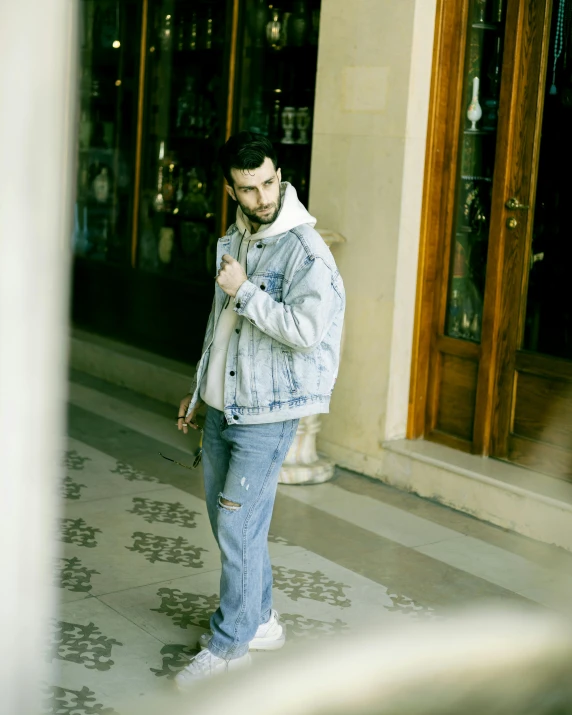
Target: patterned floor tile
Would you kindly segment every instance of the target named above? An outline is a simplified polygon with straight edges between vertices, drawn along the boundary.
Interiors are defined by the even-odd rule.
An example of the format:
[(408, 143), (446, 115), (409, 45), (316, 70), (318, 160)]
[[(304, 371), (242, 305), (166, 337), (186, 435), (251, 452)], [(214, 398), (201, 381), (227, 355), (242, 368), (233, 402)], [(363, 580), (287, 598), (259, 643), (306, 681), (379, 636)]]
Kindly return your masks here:
[(102, 601), (165, 644), (181, 644), (194, 647), (200, 635), (207, 630), (210, 616), (217, 606), (220, 582), (220, 570), (214, 570), (195, 575), (104, 595), (100, 597)]
[(42, 711), (42, 715), (118, 715), (116, 710), (109, 707), (105, 707), (102, 703), (98, 702), (96, 694), (86, 686), (76, 689), (50, 685), (45, 687)]
[(115, 459), (75, 439), (68, 438), (68, 444), (62, 458), (65, 473), (63, 481), (60, 487), (60, 492), (64, 505), (114, 496), (139, 493), (149, 490), (154, 491), (165, 488), (156, 476), (142, 473)]
[(361, 627), (370, 623), (379, 623), (405, 617), (434, 617), (433, 609), (420, 606), (406, 596), (394, 593), (386, 587), (309, 551), (305, 551), (288, 557), (280, 557), (273, 560), (275, 602), (282, 613), (292, 610), (285, 598), (295, 602), (299, 611), (309, 618), (324, 620), (324, 614), (330, 614), (327, 622), (332, 623), (339, 619), (350, 627)]
[[(57, 566), (61, 574), (67, 573), (63, 588), (70, 593), (82, 588), (89, 594), (96, 595), (184, 576), (196, 571), (218, 569), (220, 565), (219, 551), (208, 524), (204, 502), (179, 490), (169, 487), (154, 492), (67, 504), (65, 514), (60, 523), (60, 539), (65, 546), (64, 559)], [(76, 583), (82, 577), (82, 586)], [(74, 569), (75, 577), (69, 570)]]
[[(157, 680), (150, 669), (163, 667), (160, 651), (164, 645), (94, 597), (62, 605), (58, 615), (52, 625), (52, 638), (46, 658), (57, 665), (58, 673), (46, 698), (46, 712), (66, 713), (66, 706), (70, 714), (98, 712), (106, 713), (106, 708), (113, 708), (121, 713), (121, 703), (133, 703), (144, 694), (151, 694), (157, 690)], [(77, 709), (69, 709), (74, 703), (78, 703)], [(100, 705), (99, 710), (89, 710)]]

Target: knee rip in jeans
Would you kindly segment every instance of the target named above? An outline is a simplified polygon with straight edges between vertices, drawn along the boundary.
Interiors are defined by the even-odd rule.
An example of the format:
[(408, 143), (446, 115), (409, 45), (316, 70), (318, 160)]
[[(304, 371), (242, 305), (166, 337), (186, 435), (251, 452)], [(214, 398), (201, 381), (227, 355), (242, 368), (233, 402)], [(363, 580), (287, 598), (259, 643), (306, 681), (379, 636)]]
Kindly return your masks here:
[(227, 499), (221, 494), (219, 494), (218, 503), (219, 508), (225, 511), (234, 512), (238, 511), (242, 505), (238, 503), (231, 501)]

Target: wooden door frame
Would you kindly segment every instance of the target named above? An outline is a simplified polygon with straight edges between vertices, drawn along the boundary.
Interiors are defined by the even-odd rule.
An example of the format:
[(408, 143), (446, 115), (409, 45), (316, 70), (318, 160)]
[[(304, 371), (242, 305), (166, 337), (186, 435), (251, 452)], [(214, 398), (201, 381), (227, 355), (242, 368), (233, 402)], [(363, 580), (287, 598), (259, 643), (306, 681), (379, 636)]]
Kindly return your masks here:
[[(461, 106), (458, 99), (462, 94), (467, 16), (470, 0), (463, 0), (460, 4), (439, 0), (437, 8), (421, 227), (419, 262), (407, 437), (412, 440), (431, 434), (435, 424), (442, 355), (455, 355), (478, 362), (477, 386), (472, 443), (442, 433), (437, 440), (450, 446), (488, 456), (494, 448), (499, 457), (498, 444), (493, 445), (493, 436), (503, 418), (508, 426), (506, 406), (511, 404), (512, 385), (503, 378), (513, 361), (520, 329), (510, 311), (511, 299), (521, 299), (526, 276), (522, 267), (531, 241), (515, 240), (520, 234), (501, 228), (489, 242), (481, 344), (446, 337), (443, 333), (447, 296), (455, 183)], [(533, 94), (538, 110), (544, 97), (538, 91), (538, 75), (523, 71), (535, 58), (527, 57), (524, 63), (520, 61), (531, 18), (541, 16), (543, 34), (550, 31), (550, 0), (509, 0), (505, 27), (515, 28), (505, 36), (500, 103), (506, 116), (515, 116), (516, 89), (521, 89), (518, 83), (537, 84)], [(504, 203), (509, 196), (517, 195), (523, 203), (530, 203), (530, 191), (520, 195), (512, 179), (512, 148), (516, 141), (516, 131), (531, 130), (530, 126), (500, 121), (496, 147), (504, 148), (506, 159), (496, 162), (490, 226), (503, 227), (508, 213)], [(540, 121), (533, 125), (534, 141), (527, 140), (538, 158)], [(523, 279), (515, 287), (506, 266), (512, 266)], [(542, 73), (546, 60), (546, 38), (542, 37), (543, 59), (535, 68)]]
[(452, 3), (445, 0), (437, 0), (432, 70), (422, 205), (419, 255), (417, 283), (407, 435), (409, 439), (422, 438), (426, 432), (427, 409), (432, 395), (430, 373), (431, 358), (439, 331), (439, 309), (447, 288), (444, 280), (444, 271), (447, 265), (447, 241), (442, 239), (448, 225), (450, 235), (454, 181), (451, 176), (452, 168), (456, 166), (458, 144), (456, 140), (460, 111), (459, 103), (454, 101), (455, 113), (454, 121), (450, 115), (452, 98), (456, 99), (462, 90), (466, 34), (464, 29), (468, 12), (469, 0)]

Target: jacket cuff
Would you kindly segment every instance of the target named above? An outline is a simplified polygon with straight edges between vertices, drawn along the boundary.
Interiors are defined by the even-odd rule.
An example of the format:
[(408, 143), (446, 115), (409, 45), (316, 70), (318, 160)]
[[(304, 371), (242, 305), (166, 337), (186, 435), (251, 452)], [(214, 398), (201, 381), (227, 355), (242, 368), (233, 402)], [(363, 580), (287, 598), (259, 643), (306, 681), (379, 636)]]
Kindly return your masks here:
[(257, 290), (257, 288), (253, 283), (248, 280), (246, 280), (239, 288), (234, 299), (234, 304), (233, 308), (235, 312), (242, 316), (248, 303)]

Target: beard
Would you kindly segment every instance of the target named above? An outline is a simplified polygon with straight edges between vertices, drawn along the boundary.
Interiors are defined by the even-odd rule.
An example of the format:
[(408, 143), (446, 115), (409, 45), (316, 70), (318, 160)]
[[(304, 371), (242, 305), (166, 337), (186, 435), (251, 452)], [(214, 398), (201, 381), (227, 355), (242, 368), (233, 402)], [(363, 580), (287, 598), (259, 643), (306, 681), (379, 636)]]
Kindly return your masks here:
[[(245, 207), (239, 200), (238, 202), (244, 215), (253, 223), (263, 225), (268, 225), (273, 223), (276, 219), (280, 211), (282, 201), (280, 192), (279, 192), (276, 203), (268, 204), (260, 207), (254, 211)], [(260, 214), (259, 211), (270, 209), (269, 214)]]

